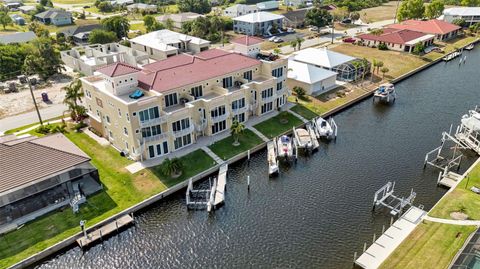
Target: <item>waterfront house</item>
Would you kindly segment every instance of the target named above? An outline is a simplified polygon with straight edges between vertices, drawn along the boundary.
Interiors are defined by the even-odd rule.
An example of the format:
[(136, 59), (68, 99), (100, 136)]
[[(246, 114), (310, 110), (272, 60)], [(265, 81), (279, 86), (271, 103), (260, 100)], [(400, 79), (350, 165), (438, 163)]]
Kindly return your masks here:
[(79, 72), (85, 75), (93, 75), (96, 70), (104, 66), (117, 62), (121, 62), (129, 64), (133, 66), (138, 66), (147, 64), (150, 62), (149, 57), (145, 52), (135, 50), (135, 49), (121, 45), (117, 43), (111, 43), (107, 44), (97, 44), (75, 47), (69, 50), (63, 51), (60, 54), (61, 58), (65, 65), (71, 68), (75, 71)]
[(6, 3), (5, 6), (9, 11), (17, 11), (19, 7), (23, 5), (21, 2), (8, 2), (10, 3)]
[(29, 13), (34, 12), (36, 11), (36, 7), (35, 6), (31, 6), (28, 5), (24, 6), (18, 7), (18, 10), (25, 14), (31, 14)]
[(88, 44), (88, 41), (89, 35), (93, 30), (98, 29), (102, 29), (102, 25), (98, 24), (88, 24), (90, 25), (85, 25), (75, 26), (69, 27), (60, 31), (60, 33), (63, 33), (66, 38), (72, 39), (73, 42), (77, 45), (83, 45)]
[(279, 9), (279, 1), (263, 1), (265, 2), (260, 2), (256, 4), (257, 7), (259, 11), (270, 11)]
[(21, 16), (17, 14), (13, 14), (11, 15), (10, 16), (10, 17), (15, 24), (20, 25), (25, 25), (25, 19)]
[(466, 21), (467, 26), (480, 22), (480, 7), (454, 7), (452, 8), (448, 8), (443, 11), (443, 14), (439, 19), (443, 20), (450, 23), (454, 23), (452, 22), (457, 19), (462, 19)]
[(183, 13), (167, 14), (156, 17), (157, 21), (165, 25), (169, 19), (173, 22), (173, 27), (177, 29), (182, 29), (182, 27), (185, 22), (189, 22), (194, 20), (198, 18), (198, 17), (202, 17), (205, 16), (197, 13), (189, 12), (185, 12)]
[(30, 31), (28, 32), (21, 32), (10, 34), (0, 35), (0, 44), (4, 44), (21, 43), (26, 43), (31, 41), (37, 38), (37, 37), (34, 32)]
[(69, 205), (72, 200), (80, 198), (84, 201), (86, 197), (102, 189), (97, 169), (90, 162), (90, 157), (75, 145), (62, 134), (54, 134), (39, 138), (35, 137), (19, 138), (13, 135), (0, 137), (0, 169), (2, 176), (0, 182), (0, 234), (15, 229), (22, 224), (55, 210)]
[(445, 41), (456, 37), (460, 31), (461, 27), (448, 22), (436, 19), (430, 20), (407, 20), (400, 23), (396, 24), (387, 25), (386, 28), (389, 28), (401, 30), (407, 30), (419, 32), (426, 34), (430, 34), (435, 36), (435, 40), (441, 41)]
[(295, 87), (299, 87), (305, 90), (307, 95), (317, 95), (332, 89), (336, 87), (336, 81), (337, 73), (314, 65), (293, 60), (288, 61), (288, 77), (287, 84), (288, 88), (292, 89)]
[(308, 48), (299, 51), (294, 54), (293, 58), (291, 57), (290, 59), (294, 59), (295, 61), (309, 64), (332, 71), (337, 73), (337, 80), (342, 81), (352, 81), (360, 77), (364, 71), (368, 73), (370, 69), (369, 67), (365, 69), (363, 66), (356, 67), (353, 63), (360, 60), (353, 57), (323, 48)]
[(51, 8), (53, 9), (48, 9), (47, 11), (39, 13), (34, 16), (36, 20), (37, 20), (42, 23), (48, 25), (50, 24), (58, 26), (67, 25), (72, 24), (72, 17), (71, 13), (61, 9)]
[(157, 11), (157, 7), (158, 6), (149, 4), (141, 3), (135, 3), (127, 6), (127, 10), (131, 12), (150, 13), (156, 13)]
[(117, 63), (98, 69), (99, 74), (81, 78), (90, 125), (109, 141), (115, 148), (136, 160), (143, 160), (167, 155), (195, 143), (199, 136), (211, 136), (228, 131), (233, 121), (246, 122), (250, 117), (263, 115), (281, 108), (286, 104), (288, 92), (286, 88), (287, 60), (273, 55), (258, 54), (255, 58), (236, 52), (231, 52), (218, 49), (210, 49), (194, 55), (182, 54), (138, 68), (122, 63)]
[(305, 24), (305, 20), (307, 12), (308, 12), (309, 8), (302, 8), (304, 9), (300, 9), (289, 11), (283, 15), (285, 18), (284, 23), (286, 27), (298, 28), (302, 28), (306, 26)]
[(167, 58), (184, 52), (191, 53), (198, 53), (205, 50), (208, 50), (210, 45), (210, 41), (180, 33), (175, 32), (167, 29), (151, 32), (134, 38), (130, 40), (131, 46), (134, 49), (145, 52), (152, 58), (156, 60), (162, 60)]
[(250, 56), (251, 57), (256, 58), (258, 54), (259, 54), (261, 49), (261, 45), (264, 41), (263, 39), (252, 36), (244, 35), (229, 41), (235, 46), (234, 50), (244, 55)]
[(242, 33), (248, 35), (256, 35), (261, 36), (265, 35), (270, 36), (283, 27), (284, 16), (268, 12), (260, 12), (248, 14), (234, 18), (233, 19), (234, 24), (233, 25), (234, 31), (238, 33)]
[(248, 14), (255, 13), (259, 11), (258, 7), (256, 5), (236, 4), (227, 8), (223, 11), (223, 15), (228, 17), (233, 18)]
[(377, 47), (381, 44), (385, 44), (388, 49), (398, 51), (407, 52), (412, 53), (416, 44), (421, 44), (425, 47), (433, 46), (435, 35), (429, 34), (425, 34), (420, 32), (403, 29), (403, 30), (388, 28), (384, 28), (383, 33), (379, 34), (363, 34), (356, 36), (361, 40), (364, 45), (371, 47)]

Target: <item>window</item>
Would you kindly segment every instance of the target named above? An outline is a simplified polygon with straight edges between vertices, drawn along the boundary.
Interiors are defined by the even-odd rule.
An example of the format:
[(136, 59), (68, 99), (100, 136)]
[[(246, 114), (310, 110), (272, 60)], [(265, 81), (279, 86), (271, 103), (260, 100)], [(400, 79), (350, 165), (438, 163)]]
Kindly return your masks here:
[(129, 113), (127, 112), (125, 113), (127, 121), (130, 122), (130, 120)]
[(163, 150), (164, 154), (167, 154), (169, 152), (168, 147), (168, 143), (169, 142), (165, 141), (163, 143)]
[(211, 110), (211, 117), (213, 118), (224, 115), (225, 113), (226, 115), (226, 110), (224, 105), (220, 106), (215, 108), (216, 109)]
[(91, 113), (92, 111), (91, 105), (88, 105), (88, 108)]
[(118, 109), (118, 114), (120, 118), (122, 115), (121, 111), (122, 110)]
[(283, 89), (283, 82), (278, 82), (276, 86), (276, 90), (279, 91)]
[(269, 89), (264, 90), (261, 92), (262, 98), (263, 99), (265, 99), (269, 97), (273, 96), (273, 88), (269, 88)]
[(245, 122), (245, 113), (241, 113), (237, 115), (236, 115), (233, 117), (233, 121), (235, 121), (235, 120), (239, 122), (240, 123)]
[(177, 93), (171, 93), (173, 94), (169, 94), (165, 96), (165, 106), (167, 107), (172, 106), (178, 104), (178, 102)]
[(231, 76), (229, 77), (223, 78), (223, 88), (231, 88), (233, 84), (232, 82), (232, 78)]
[(128, 142), (125, 142), (125, 150), (128, 151), (129, 151), (129, 146)]
[(261, 114), (263, 114), (272, 110), (273, 108), (273, 102), (268, 102), (270, 103), (266, 103), (262, 105), (261, 110)]
[(106, 115), (106, 120), (109, 125), (111, 123), (110, 119), (108, 115)]
[(96, 114), (99, 118), (100, 116), (100, 114), (99, 110), (96, 110)]
[(241, 98), (241, 99), (236, 100), (232, 102), (232, 110), (235, 110), (245, 107), (245, 98)]
[(185, 119), (180, 120), (172, 123), (172, 130), (175, 132), (180, 131), (184, 129), (186, 129), (190, 127), (190, 122), (189, 118), (185, 118)]
[(91, 92), (87, 90), (85, 90), (85, 94), (89, 99), (93, 98), (91, 96)]
[(159, 111), (158, 107), (154, 107), (141, 111), (139, 111), (139, 117), (141, 122), (144, 122), (155, 119), (160, 117), (159, 115)]
[(251, 70), (244, 72), (243, 77), (243, 78), (248, 80), (249, 81), (253, 80), (252, 79), (252, 70)]
[(154, 125), (156, 126), (146, 127), (142, 128), (142, 137), (149, 137), (158, 135), (162, 133), (160, 125)]
[(276, 77), (279, 78), (277, 77), (282, 77), (283, 75), (283, 67), (282, 67), (272, 70), (272, 76)]
[(212, 128), (212, 134), (215, 134), (222, 131), (226, 129), (226, 121), (224, 120), (225, 121), (218, 122), (213, 124), (211, 128)]
[(128, 136), (128, 131), (126, 127), (123, 128), (124, 132), (124, 135)]
[(202, 85), (199, 86), (191, 88), (191, 95), (195, 97), (195, 99), (199, 99), (198, 98), (203, 96), (203, 90)]
[(155, 146), (151, 145), (149, 147), (149, 156), (150, 158), (154, 158), (155, 156), (155, 152), (154, 147)]
[(188, 145), (192, 143), (191, 136), (192, 135), (188, 134), (182, 137), (177, 137), (174, 142), (174, 146), (176, 150)]

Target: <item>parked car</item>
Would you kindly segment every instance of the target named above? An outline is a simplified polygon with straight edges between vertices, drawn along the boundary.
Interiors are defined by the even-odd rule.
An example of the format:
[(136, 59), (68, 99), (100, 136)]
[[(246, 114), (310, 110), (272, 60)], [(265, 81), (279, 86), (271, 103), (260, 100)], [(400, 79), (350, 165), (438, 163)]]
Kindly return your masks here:
[(284, 41), (283, 39), (276, 37), (278, 38), (275, 38), (273, 42), (276, 43), (280, 43)]
[(351, 24), (352, 23), (352, 19), (350, 18), (346, 18), (342, 20), (342, 23), (347, 24)]
[(272, 42), (276, 41), (274, 40), (277, 39), (277, 37), (273, 36), (269, 38), (268, 41)]
[(317, 32), (318, 31), (318, 27), (314, 26), (309, 27), (309, 30), (312, 31)]
[(87, 5), (82, 8), (87, 9), (91, 7)]
[(287, 28), (287, 33), (295, 33), (295, 29), (291, 28)]
[(347, 37), (348, 38), (344, 38), (342, 41), (346, 43), (355, 43), (356, 41), (356, 39), (355, 38)]

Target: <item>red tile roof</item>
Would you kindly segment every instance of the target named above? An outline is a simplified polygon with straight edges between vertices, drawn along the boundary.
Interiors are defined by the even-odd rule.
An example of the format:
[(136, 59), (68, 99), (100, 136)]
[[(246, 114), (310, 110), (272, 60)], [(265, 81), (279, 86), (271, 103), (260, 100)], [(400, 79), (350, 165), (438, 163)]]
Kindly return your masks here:
[(245, 35), (237, 38), (230, 41), (232, 43), (240, 44), (248, 46), (258, 44), (264, 42), (264, 40), (260, 38)]
[(106, 76), (113, 77), (120, 76), (140, 71), (141, 69), (129, 65), (124, 63), (117, 62), (103, 67), (97, 70), (99, 72), (106, 75)]
[(406, 29), (414, 31), (417, 31), (430, 34), (446, 34), (460, 29), (462, 28), (458, 26), (441, 20), (433, 19), (428, 21), (414, 20), (407, 20), (397, 24), (388, 25), (387, 27), (397, 29)]
[(138, 78), (140, 87), (149, 90), (153, 90), (159, 92), (163, 92), (194, 83), (200, 82), (234, 72), (243, 69), (260, 65), (260, 61), (246, 56), (217, 49), (211, 49), (195, 55), (188, 55), (184, 54), (171, 57), (165, 60), (144, 66), (144, 70), (140, 73)]
[(362, 34), (357, 37), (361, 39), (377, 41), (388, 43), (401, 44), (405, 44), (413, 40), (417, 39), (426, 35), (426, 34), (416, 31), (387, 28), (384, 28), (382, 34), (378, 35), (368, 34)]

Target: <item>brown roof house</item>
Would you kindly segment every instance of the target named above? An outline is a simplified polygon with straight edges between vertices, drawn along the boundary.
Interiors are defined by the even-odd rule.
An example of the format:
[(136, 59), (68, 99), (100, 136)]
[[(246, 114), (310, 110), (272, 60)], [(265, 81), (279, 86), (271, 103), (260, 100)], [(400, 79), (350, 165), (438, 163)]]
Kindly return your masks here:
[(0, 234), (15, 229), (20, 225), (61, 207), (71, 206), (75, 213), (78, 209), (79, 204), (86, 201), (86, 197), (102, 189), (97, 170), (90, 162), (90, 157), (77, 147), (62, 134), (54, 134), (40, 138), (32, 137), (19, 139), (13, 136), (3, 137), (0, 142)]

